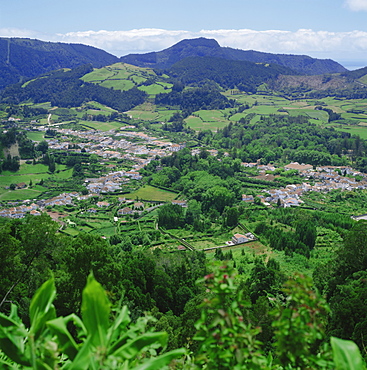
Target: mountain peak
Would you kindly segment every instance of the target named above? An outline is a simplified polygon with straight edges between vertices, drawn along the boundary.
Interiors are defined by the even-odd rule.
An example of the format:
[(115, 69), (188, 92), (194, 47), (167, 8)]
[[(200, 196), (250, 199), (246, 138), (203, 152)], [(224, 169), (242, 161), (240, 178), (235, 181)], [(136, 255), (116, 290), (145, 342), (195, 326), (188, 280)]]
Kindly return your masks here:
[(220, 46), (218, 42), (214, 39), (209, 39), (202, 37), (198, 38), (192, 39), (186, 39), (182, 40), (171, 47), (172, 48), (183, 47), (187, 46), (196, 47), (218, 48), (220, 48)]

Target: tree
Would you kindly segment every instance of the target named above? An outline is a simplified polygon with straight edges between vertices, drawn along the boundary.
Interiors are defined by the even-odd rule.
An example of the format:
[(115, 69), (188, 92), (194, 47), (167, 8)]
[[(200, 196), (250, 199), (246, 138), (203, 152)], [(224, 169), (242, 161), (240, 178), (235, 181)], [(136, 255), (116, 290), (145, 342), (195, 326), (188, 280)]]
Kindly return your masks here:
[(7, 291), (17, 279), (19, 273), (22, 269), (21, 262), (21, 245), (20, 241), (11, 235), (11, 226), (9, 222), (6, 225), (0, 228), (0, 253), (2, 257), (2, 261), (0, 265), (0, 297), (2, 298), (6, 295)]
[(296, 227), (296, 233), (298, 236), (299, 240), (307, 246), (308, 246), (311, 251), (314, 248), (316, 240), (317, 235), (316, 226), (314, 221), (310, 219), (304, 219), (297, 222)]
[(41, 141), (36, 147), (36, 150), (42, 152), (44, 155), (48, 150), (48, 145), (47, 141), (43, 140), (45, 141)]
[(199, 220), (201, 215), (201, 203), (197, 201), (194, 199), (193, 199), (188, 202), (188, 206), (186, 212), (185, 219), (185, 223), (190, 225), (194, 225), (193, 224), (195, 220)]
[[(17, 274), (12, 281), (11, 285), (6, 287), (6, 292), (0, 303), (0, 309), (11, 296), (18, 300), (17, 294), (33, 294), (35, 287), (40, 284), (40, 280), (48, 276), (48, 268), (56, 253), (61, 246), (56, 235), (59, 225), (50, 218), (46, 213), (42, 213), (40, 216), (36, 217), (29, 215), (19, 223), (12, 224), (13, 232), (16, 237), (19, 240), (21, 247), (20, 259), (21, 267)], [(18, 285), (22, 285), (21, 293), (13, 293)]]
[(82, 177), (84, 175), (83, 170), (83, 168), (81, 164), (80, 163), (76, 163), (73, 168), (73, 172), (72, 175), (74, 177)]
[(210, 208), (214, 208), (218, 210), (221, 214), (226, 206), (232, 206), (234, 202), (235, 198), (233, 192), (229, 190), (223, 186), (215, 186), (210, 188), (204, 193), (203, 198), (203, 206), (205, 210), (209, 210)]
[(56, 168), (55, 161), (54, 157), (51, 154), (49, 157), (49, 164), (48, 168), (49, 172), (54, 173)]
[(183, 209), (182, 207), (176, 204), (167, 204), (159, 208), (158, 213), (158, 224), (160, 227), (164, 227), (168, 229), (171, 228), (177, 228), (183, 225), (184, 218)]
[(232, 227), (237, 225), (238, 223), (239, 213), (237, 208), (235, 207), (230, 207), (226, 212), (226, 216), (225, 220), (226, 226)]

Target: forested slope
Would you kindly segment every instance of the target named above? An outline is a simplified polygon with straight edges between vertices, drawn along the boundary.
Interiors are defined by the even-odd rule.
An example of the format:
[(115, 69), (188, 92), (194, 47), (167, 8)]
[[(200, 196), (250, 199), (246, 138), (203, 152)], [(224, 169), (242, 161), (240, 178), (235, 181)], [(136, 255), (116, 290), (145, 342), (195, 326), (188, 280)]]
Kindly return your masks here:
[(0, 38), (0, 90), (8, 85), (23, 81), (57, 69), (66, 68), (74, 68), (81, 65), (90, 63), (96, 68), (112, 64), (118, 61), (118, 58), (102, 50), (90, 46), (79, 44), (75, 44), (44, 42), (39, 40), (16, 38)]

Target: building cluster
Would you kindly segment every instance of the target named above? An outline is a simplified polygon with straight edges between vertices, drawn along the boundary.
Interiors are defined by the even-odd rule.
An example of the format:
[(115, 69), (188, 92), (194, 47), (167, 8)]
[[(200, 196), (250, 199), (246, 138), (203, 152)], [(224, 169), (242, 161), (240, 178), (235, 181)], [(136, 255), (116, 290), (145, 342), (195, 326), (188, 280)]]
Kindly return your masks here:
[(39, 215), (41, 214), (38, 209), (40, 207), (35, 203), (34, 202), (30, 204), (29, 205), (30, 201), (26, 201), (18, 205), (18, 204), (12, 207), (7, 208), (0, 210), (0, 217), (15, 218), (21, 218), (25, 217), (26, 214), (29, 213), (33, 215)]
[(85, 179), (85, 183), (89, 193), (96, 194), (105, 193), (109, 193), (121, 189), (121, 184), (125, 183), (129, 181), (129, 179), (139, 180), (143, 177), (136, 171), (116, 171), (108, 174), (104, 176), (97, 178), (89, 178)]
[[(320, 180), (315, 182), (314, 185), (305, 182), (301, 184), (296, 184), (288, 185), (284, 188), (264, 190), (266, 194), (256, 196), (243, 194), (241, 199), (245, 202), (254, 202), (257, 196), (263, 204), (268, 205), (272, 203), (277, 203), (284, 207), (298, 206), (302, 204), (301, 196), (307, 191), (326, 192), (339, 189), (344, 190), (367, 189), (367, 175), (355, 170), (348, 166), (318, 166), (315, 171), (312, 165), (299, 164), (296, 162), (283, 167), (287, 170), (297, 170), (300, 176), (307, 179)], [(271, 166), (274, 169), (270, 169), (269, 166), (265, 166), (255, 165), (259, 169), (265, 171), (274, 171), (275, 167)], [(355, 176), (360, 176), (360, 181), (356, 180)], [(349, 175), (354, 177), (347, 177)]]
[[(162, 157), (179, 150), (186, 146), (183, 144), (177, 144), (166, 141), (161, 141), (142, 132), (128, 131), (115, 132), (115, 130), (111, 130), (106, 132), (102, 131), (77, 131), (70, 129), (57, 128), (56, 131), (64, 135), (59, 139), (55, 139), (48, 141), (49, 147), (54, 150), (69, 150), (77, 152), (85, 151), (86, 153), (95, 154), (106, 159), (110, 158), (125, 159), (134, 161), (137, 167), (141, 168), (150, 162), (154, 158), (158, 156)], [(82, 142), (77, 143), (77, 149), (74, 142), (68, 140), (70, 136), (78, 137)], [(138, 142), (133, 142), (122, 138), (127, 137)], [(146, 156), (146, 160), (138, 156), (142, 155)]]

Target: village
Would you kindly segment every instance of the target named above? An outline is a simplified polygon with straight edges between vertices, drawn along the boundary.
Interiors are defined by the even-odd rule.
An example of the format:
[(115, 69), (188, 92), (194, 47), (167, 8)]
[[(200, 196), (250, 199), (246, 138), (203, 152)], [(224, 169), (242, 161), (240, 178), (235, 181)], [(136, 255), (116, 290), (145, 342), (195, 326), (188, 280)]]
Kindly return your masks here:
[[(299, 206), (303, 204), (301, 197), (305, 192), (313, 191), (318, 192), (328, 192), (336, 189), (351, 191), (355, 189), (367, 189), (367, 174), (362, 173), (354, 170), (348, 166), (319, 166), (314, 169), (312, 165), (306, 164), (300, 164), (296, 162), (284, 166), (284, 170), (295, 170), (301, 178), (309, 182), (303, 182), (299, 184), (291, 184), (283, 188), (262, 190), (267, 194), (258, 194), (257, 196), (242, 194), (242, 201), (247, 202), (254, 202), (255, 198), (259, 198), (262, 203), (269, 206), (274, 202), (283, 207)], [(271, 181), (277, 177), (265, 173), (275, 171), (277, 167), (270, 165), (258, 165), (255, 163), (242, 163), (246, 167), (256, 167), (260, 172), (259, 178), (267, 179)], [(315, 183), (310, 185), (310, 179)], [(358, 182), (355, 178), (359, 177)]]
[[(122, 140), (114, 140), (109, 138), (106, 133), (78, 132), (70, 130), (60, 129), (64, 135), (75, 135), (84, 139), (86, 143), (77, 144), (90, 153), (99, 155), (102, 157), (113, 154), (133, 158), (136, 162), (131, 171), (116, 170), (109, 172), (103, 176), (94, 178), (86, 178), (83, 182), (89, 194), (83, 195), (76, 192), (64, 193), (52, 198), (31, 201), (27, 200), (20, 202), (8, 202), (0, 212), (0, 217), (21, 218), (28, 214), (38, 215), (47, 207), (68, 205), (73, 204), (73, 199), (84, 200), (94, 196), (101, 200), (104, 196), (119, 190), (122, 184), (134, 180), (141, 181), (142, 177), (138, 171), (157, 156), (169, 155), (178, 147), (182, 148), (184, 146), (167, 142), (158, 142), (165, 145), (165, 149), (149, 149), (144, 146)], [(295, 163), (284, 166), (285, 170), (296, 170), (300, 178), (305, 180), (301, 183), (288, 185), (283, 188), (271, 189), (266, 189), (261, 192), (265, 194), (250, 195), (242, 194), (242, 202), (251, 203), (258, 201), (267, 206), (276, 205), (284, 207), (299, 206), (303, 204), (301, 197), (306, 192), (312, 191), (319, 192), (327, 192), (338, 189), (344, 190), (367, 189), (367, 175), (355, 170), (348, 166), (320, 166), (314, 169), (312, 165)], [(271, 181), (277, 178), (270, 174), (278, 168), (273, 165), (262, 165), (258, 163), (241, 163), (245, 167), (254, 167), (260, 172), (257, 177)], [(49, 142), (50, 148), (55, 150), (59, 149), (77, 151), (82, 149), (67, 149), (72, 142), (51, 140)], [(138, 136), (153, 144), (157, 140), (144, 134), (130, 132), (128, 136)], [(137, 153), (141, 154), (143, 152), (150, 155), (143, 161), (138, 157), (134, 157)], [(131, 214), (127, 206), (123, 210), (119, 210), (118, 215)], [(183, 200), (176, 200), (171, 202), (185, 207), (187, 203)], [(122, 154), (114, 149), (124, 147), (126, 154)], [(211, 150), (209, 155), (217, 155), (217, 150)], [(27, 185), (23, 183), (16, 186), (20, 188)], [(197, 154), (197, 149), (193, 149), (192, 154)], [(104, 203), (100, 202), (99, 207), (103, 207)], [(138, 207), (144, 209), (144, 205), (142, 204)], [(63, 136), (64, 141), (69, 137)], [(111, 170), (116, 166), (112, 165)], [(309, 183), (311, 178), (313, 183)]]
[[(80, 217), (107, 216), (114, 225), (144, 216), (149, 218), (150, 213), (167, 202), (186, 208), (188, 203), (178, 194), (174, 194), (175, 199), (157, 202), (146, 199), (138, 200), (120, 195), (123, 191), (122, 187), (133, 181), (138, 188), (144, 185), (144, 177), (138, 172), (154, 159), (165, 157), (184, 148), (186, 144), (178, 144), (151, 136), (145, 133), (136, 131), (134, 126), (126, 126), (118, 130), (100, 131), (96, 130), (84, 131), (55, 127), (58, 137), (47, 140), (49, 151), (61, 152), (60, 151), (92, 154), (98, 157), (105, 170), (100, 177), (88, 177), (83, 180), (85, 192), (65, 192), (47, 199), (29, 199), (4, 203), (0, 212), (0, 217), (15, 218), (24, 218), (27, 214), (38, 216), (46, 212), (64, 227), (76, 227), (76, 224), (68, 214), (68, 208)], [(350, 191), (357, 189), (367, 189), (367, 175), (355, 170), (349, 166), (315, 166), (293, 162), (282, 167), (271, 164), (263, 165), (260, 159), (254, 163), (242, 163), (243, 170), (250, 169), (255, 170), (256, 174), (249, 177), (271, 183), (277, 180), (279, 170), (293, 172), (301, 181), (278, 188), (256, 189), (250, 194), (243, 194), (236, 204), (261, 204), (267, 207), (297, 207), (305, 205), (302, 196), (307, 192), (325, 193), (333, 190)], [(235, 232), (232, 238), (223, 245), (214, 247), (218, 248), (250, 242), (258, 239), (243, 227), (244, 233)], [(130, 162), (130, 169), (121, 169), (114, 161)], [(218, 157), (218, 150), (206, 148), (208, 155)], [(202, 147), (190, 149), (192, 155), (199, 155)], [(27, 183), (14, 184), (15, 189), (27, 188)], [(37, 130), (46, 131), (48, 126), (40, 126)], [(187, 247), (180, 245), (183, 250)]]

